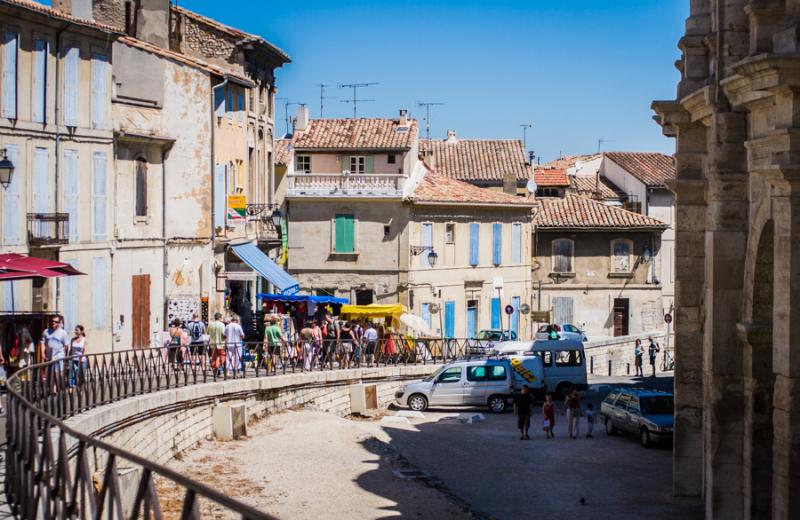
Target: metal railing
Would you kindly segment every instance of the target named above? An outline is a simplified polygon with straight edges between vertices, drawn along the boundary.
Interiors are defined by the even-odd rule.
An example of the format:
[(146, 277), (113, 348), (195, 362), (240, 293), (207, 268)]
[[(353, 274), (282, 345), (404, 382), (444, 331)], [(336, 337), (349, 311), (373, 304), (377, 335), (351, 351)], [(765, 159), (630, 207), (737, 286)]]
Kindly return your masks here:
[(28, 241), (31, 246), (61, 245), (69, 243), (68, 230), (68, 226), (70, 225), (68, 213), (27, 213), (28, 233)]
[[(74, 429), (63, 422), (67, 418), (94, 408), (138, 395), (214, 381), (290, 373), (413, 364), (437, 364), (484, 353), (491, 344), (459, 339), (446, 340), (438, 339), (410, 340), (392, 335), (377, 342), (332, 340), (265, 345), (261, 342), (249, 342), (239, 345), (171, 345), (161, 348), (131, 350), (55, 360), (28, 366), (14, 373), (8, 380), (7, 433), (5, 494), (13, 512), (21, 518), (201, 518), (204, 504), (212, 503), (246, 519), (268, 519), (273, 518), (212, 488), (153, 462)], [(139, 469), (135, 497), (127, 501), (118, 472), (128, 468)], [(181, 497), (164, 506), (159, 487), (178, 491)]]
[(288, 176), (289, 181), (287, 195), (292, 196), (361, 196), (384, 197), (397, 197), (402, 195), (404, 181), (408, 177), (398, 174), (362, 174), (348, 173), (318, 174), (311, 173), (307, 174), (293, 174)]

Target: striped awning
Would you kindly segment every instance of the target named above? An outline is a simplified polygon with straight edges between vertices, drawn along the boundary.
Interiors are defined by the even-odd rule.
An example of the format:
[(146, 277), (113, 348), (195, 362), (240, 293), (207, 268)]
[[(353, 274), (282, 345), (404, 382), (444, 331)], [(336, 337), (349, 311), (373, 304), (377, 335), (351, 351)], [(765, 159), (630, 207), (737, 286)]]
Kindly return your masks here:
[(276, 291), (282, 294), (294, 294), (298, 292), (300, 288), (298, 282), (265, 254), (252, 242), (248, 242), (243, 244), (233, 245), (230, 247), (236, 255), (245, 263), (275, 286)]

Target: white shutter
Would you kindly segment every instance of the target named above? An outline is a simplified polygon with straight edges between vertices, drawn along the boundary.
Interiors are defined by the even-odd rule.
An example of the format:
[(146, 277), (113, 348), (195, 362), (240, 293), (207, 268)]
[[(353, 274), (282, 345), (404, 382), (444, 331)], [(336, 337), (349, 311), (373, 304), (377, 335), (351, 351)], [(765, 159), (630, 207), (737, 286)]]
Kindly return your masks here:
[(514, 223), (512, 226), (512, 263), (517, 264), (521, 263), (522, 255), (521, 256), (522, 235), (521, 231), (522, 227), (520, 223)]
[[(64, 327), (67, 330), (72, 330), (75, 326), (79, 324), (79, 293), (78, 286), (79, 278), (76, 276), (69, 276), (64, 278), (64, 301), (63, 305)], [(65, 261), (75, 269), (79, 269), (79, 265), (77, 260), (69, 260)]]
[[(49, 150), (45, 148), (36, 147), (34, 153), (34, 189), (33, 212), (38, 213), (46, 213), (50, 212), (50, 208), (49, 161)], [(34, 232), (37, 237), (44, 237), (48, 236), (47, 222), (36, 221)]]
[(46, 80), (47, 68), (48, 42), (44, 39), (38, 38), (35, 40), (33, 68), (34, 66), (32, 101), (33, 101), (32, 112), (33, 121), (43, 123), (46, 121)]
[(18, 310), (20, 306), (19, 304), (20, 300), (20, 282), (11, 280), (13, 281), (7, 281), (2, 284), (3, 294), (3, 311), (10, 312)]
[(224, 164), (215, 164), (214, 185), (214, 225), (215, 229), (219, 227), (224, 229), (225, 225), (226, 209), (226, 168)]
[(69, 220), (67, 228), (67, 236), (70, 242), (73, 243), (78, 241), (79, 219), (79, 205), (78, 150), (66, 149), (64, 152), (64, 211), (69, 214)]
[(78, 90), (79, 80), (80, 50), (76, 47), (72, 47), (67, 50), (64, 65), (64, 125), (72, 127), (78, 127)]
[(104, 129), (107, 127), (108, 88), (107, 82), (108, 60), (107, 56), (100, 54), (95, 54), (92, 58), (92, 124), (93, 128)]
[(17, 33), (9, 30), (4, 33), (2, 80), (2, 116), (8, 118), (13, 119), (17, 119), (17, 61), (19, 37)]
[(107, 158), (105, 152), (94, 152), (93, 158), (93, 241), (103, 241), (107, 239)]
[(107, 324), (107, 291), (110, 284), (107, 278), (107, 259), (103, 257), (93, 257), (91, 277), (92, 279), (92, 324), (95, 329), (104, 329)]
[(16, 167), (11, 183), (4, 192), (3, 221), (3, 241), (4, 245), (20, 245), (20, 188), (24, 174), (24, 170), (20, 166), (18, 149), (17, 145), (10, 145), (5, 145), (7, 157)]

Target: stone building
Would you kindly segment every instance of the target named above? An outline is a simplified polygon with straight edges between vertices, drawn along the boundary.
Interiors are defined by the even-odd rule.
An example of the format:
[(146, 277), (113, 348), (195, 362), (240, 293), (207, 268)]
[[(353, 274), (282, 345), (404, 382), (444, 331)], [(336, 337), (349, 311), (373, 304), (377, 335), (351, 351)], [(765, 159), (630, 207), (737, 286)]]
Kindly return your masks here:
[(676, 179), (668, 184), (677, 198), (676, 233), (676, 339), (674, 485), (676, 494), (703, 497), (707, 519), (769, 518), (800, 518), (800, 359), (799, 336), (800, 286), (797, 282), (800, 258), (800, 199), (797, 107), (800, 82), (800, 6), (797, 1), (694, 0), (679, 47), (683, 57), (676, 63), (681, 75), (675, 100), (654, 102), (653, 107), (666, 135), (676, 138)]
[(23, 0), (1, 0), (0, 5), (0, 77), (0, 147), (16, 167), (11, 185), (0, 191), (1, 250), (67, 262), (89, 276), (48, 280), (43, 284), (20, 281), (2, 283), (2, 311), (63, 311), (67, 328), (82, 324), (95, 345), (110, 345), (112, 337), (112, 265), (114, 261), (114, 201), (117, 191), (113, 172), (114, 138), (112, 119), (112, 42), (122, 35), (114, 27), (68, 15), (46, 6)]

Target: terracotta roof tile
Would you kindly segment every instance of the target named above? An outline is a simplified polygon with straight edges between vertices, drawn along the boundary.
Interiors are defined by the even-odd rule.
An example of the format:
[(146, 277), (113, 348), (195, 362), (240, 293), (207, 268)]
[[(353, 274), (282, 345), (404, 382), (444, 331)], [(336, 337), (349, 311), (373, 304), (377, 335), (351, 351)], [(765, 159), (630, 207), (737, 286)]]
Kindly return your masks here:
[(432, 151), (436, 171), (442, 175), (463, 181), (471, 182), (480, 181), (493, 181), (502, 184), (505, 173), (514, 172), (517, 181), (527, 181), (531, 175), (531, 170), (526, 158), (522, 143), (518, 140), (501, 140), (459, 139), (454, 142), (435, 140), (420, 140), (420, 151)]
[(416, 203), (431, 204), (439, 203), (472, 204), (485, 204), (503, 206), (521, 206), (528, 207), (532, 206), (533, 202), (521, 197), (490, 189), (477, 187), (471, 184), (447, 177), (440, 174), (428, 171), (415, 189), (409, 200)]
[(613, 200), (626, 199), (627, 195), (619, 189), (619, 188), (606, 178), (602, 176), (570, 176), (570, 189), (575, 193), (579, 195), (602, 200), (615, 199)]
[(277, 165), (288, 165), (291, 159), (293, 149), (290, 139), (278, 139), (274, 141), (274, 163)]
[(639, 180), (649, 187), (665, 187), (665, 180), (674, 179), (676, 174), (674, 159), (667, 155), (659, 153), (625, 152), (605, 152), (604, 156), (617, 164)]
[(343, 118), (341, 119), (311, 119), (306, 130), (295, 132), (292, 140), (295, 150), (358, 150), (362, 149), (383, 150), (409, 150), (416, 140), (418, 133), (417, 120), (410, 120), (406, 126), (400, 126), (399, 121), (395, 119), (371, 118)]
[(564, 156), (539, 166), (542, 168), (549, 169), (557, 169), (566, 170), (575, 166), (578, 161), (586, 162), (596, 158), (601, 154), (588, 154), (584, 155)]
[(534, 214), (533, 223), (537, 228), (580, 229), (665, 229), (667, 225), (656, 219), (584, 197), (569, 194), (564, 198), (538, 199)]
[(59, 10), (39, 3), (31, 0), (0, 0), (0, 3), (16, 6), (29, 10), (34, 11), (59, 20), (68, 21), (78, 25), (97, 29), (106, 33), (123, 34), (121, 31), (114, 27), (91, 20), (75, 17)]
[(537, 187), (569, 187), (570, 183), (565, 170), (559, 169), (549, 169), (537, 168), (534, 173), (534, 177)]
[(158, 46), (145, 41), (127, 36), (122, 36), (118, 41), (132, 47), (135, 47), (146, 51), (175, 61), (183, 64), (191, 66), (222, 77), (229, 76), (234, 77), (243, 82), (249, 81), (247, 79), (228, 73), (216, 66), (208, 63), (203, 60), (162, 48)]

